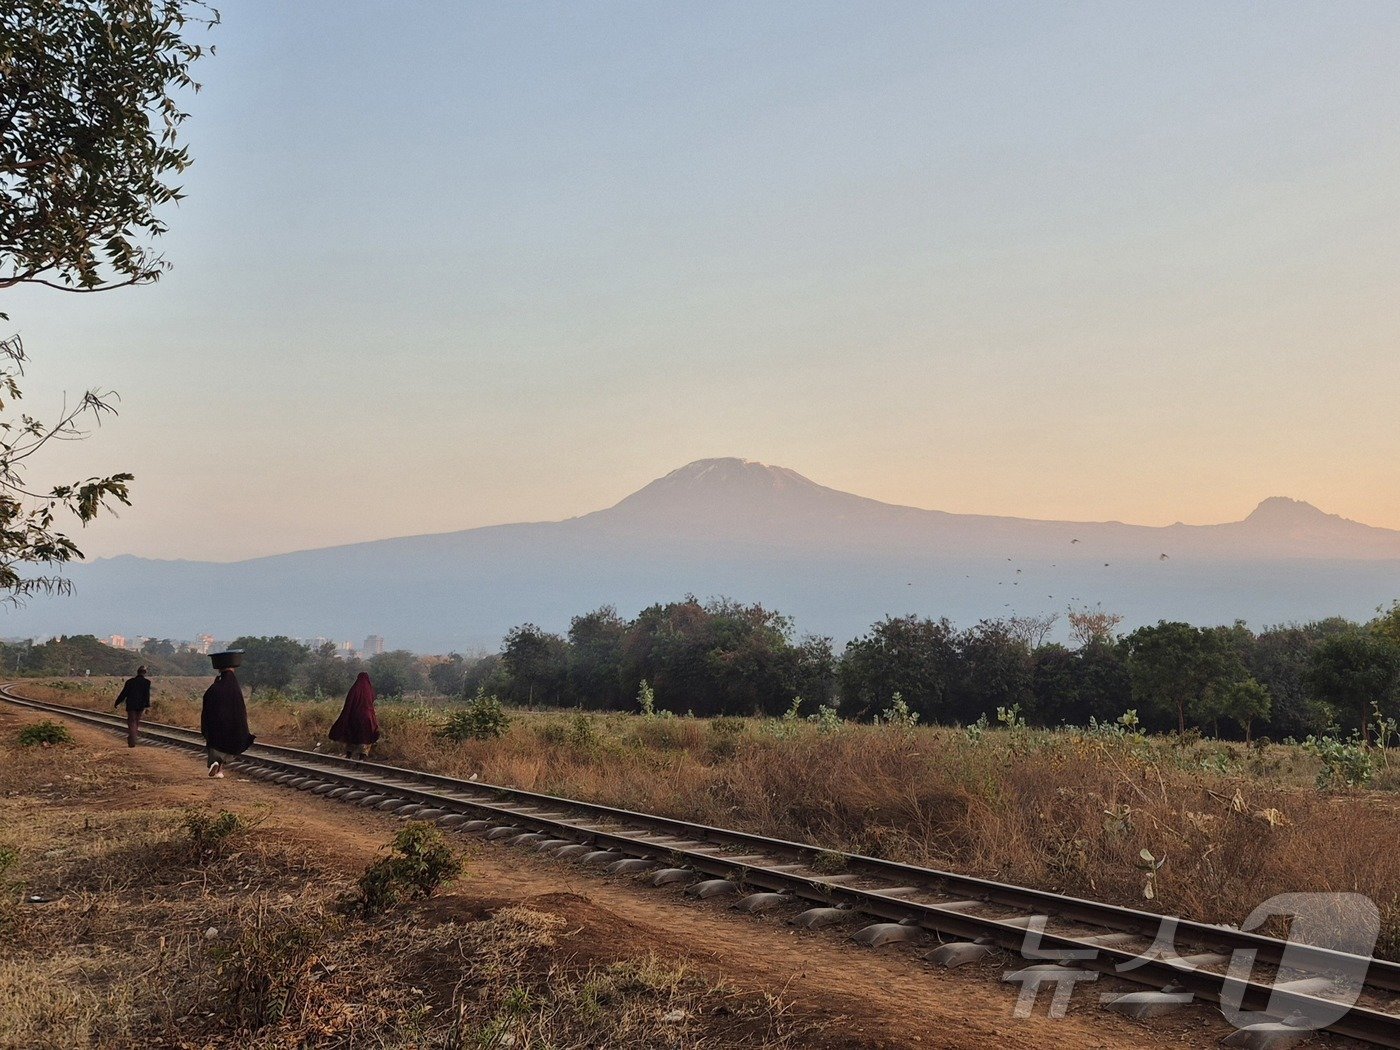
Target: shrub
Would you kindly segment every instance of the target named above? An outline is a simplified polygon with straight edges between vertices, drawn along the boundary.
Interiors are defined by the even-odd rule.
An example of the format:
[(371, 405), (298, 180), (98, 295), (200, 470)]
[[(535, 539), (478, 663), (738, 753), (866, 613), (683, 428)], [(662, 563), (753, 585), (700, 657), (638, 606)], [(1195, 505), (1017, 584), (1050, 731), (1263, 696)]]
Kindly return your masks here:
[(895, 692), (892, 697), (891, 705), (876, 719), (876, 723), (895, 729), (907, 732), (913, 731), (919, 719), (918, 713), (911, 711), (908, 705), (899, 692)]
[(600, 737), (594, 721), (590, 716), (581, 713), (576, 715), (568, 731), (567, 741), (575, 748), (586, 751), (591, 751), (597, 748), (600, 742)]
[(73, 743), (72, 735), (66, 727), (50, 720), (47, 720), (25, 727), (18, 734), (16, 738), (18, 744), (23, 747), (64, 745)]
[(457, 742), (497, 738), (504, 735), (511, 723), (499, 699), (492, 695), (486, 694), (483, 686), (465, 706), (451, 713), (438, 735)]
[(1318, 737), (1310, 735), (1302, 744), (1303, 749), (1319, 758), (1323, 765), (1316, 782), (1319, 791), (1333, 786), (1344, 787), (1362, 787), (1370, 782), (1375, 772), (1374, 757), (1356, 733), (1348, 740), (1340, 739), (1339, 730), (1334, 726), (1331, 733)]
[(840, 716), (837, 708), (823, 704), (819, 705), (817, 713), (808, 717), (809, 722), (815, 724), (821, 733), (830, 733), (839, 731), (845, 724)]
[(192, 810), (186, 813), (183, 824), (194, 844), (201, 853), (219, 848), (225, 840), (242, 826), (240, 819), (236, 814), (221, 810), (216, 816), (203, 811)]
[(359, 879), (359, 897), (351, 902), (351, 910), (366, 917), (380, 914), (407, 901), (431, 895), (440, 885), (457, 877), (461, 870), (461, 864), (444, 840), (440, 831), (428, 822), (417, 821), (410, 823), (397, 832), (390, 847), (392, 854), (371, 864)]

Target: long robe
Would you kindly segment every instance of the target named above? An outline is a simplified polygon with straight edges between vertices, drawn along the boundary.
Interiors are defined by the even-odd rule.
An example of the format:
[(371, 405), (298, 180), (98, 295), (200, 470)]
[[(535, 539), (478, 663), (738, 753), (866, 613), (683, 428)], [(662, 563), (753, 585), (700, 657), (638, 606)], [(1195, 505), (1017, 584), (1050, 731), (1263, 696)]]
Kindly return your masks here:
[(374, 707), (375, 693), (369, 676), (361, 671), (347, 695), (342, 711), (328, 733), (329, 739), (351, 746), (366, 746), (374, 743), (379, 739), (380, 731)]
[(242, 754), (256, 739), (249, 731), (246, 708), (242, 691), (232, 669), (222, 671), (203, 696), (201, 731), (209, 747), (228, 755)]

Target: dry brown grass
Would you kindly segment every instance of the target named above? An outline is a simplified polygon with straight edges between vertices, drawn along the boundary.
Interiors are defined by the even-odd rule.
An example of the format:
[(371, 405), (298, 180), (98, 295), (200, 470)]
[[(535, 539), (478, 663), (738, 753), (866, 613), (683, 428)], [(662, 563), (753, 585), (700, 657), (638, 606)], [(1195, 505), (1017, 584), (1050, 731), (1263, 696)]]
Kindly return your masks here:
[[(382, 761), (538, 791), (817, 843), (829, 849), (906, 860), (1213, 922), (1239, 922), (1267, 898), (1282, 892), (1341, 891), (1370, 895), (1382, 912), (1381, 955), (1400, 959), (1400, 855), (1391, 846), (1400, 836), (1400, 801), (1392, 790), (1324, 794), (1312, 786), (1318, 765), (1297, 748), (1274, 745), (1261, 750), (1207, 742), (1186, 747), (1107, 735), (991, 730), (978, 740), (959, 730), (849, 726), (830, 734), (802, 722), (641, 718), (627, 715), (519, 714), (503, 739), (449, 743), (434, 735), (442, 709), (416, 704), (380, 704), (384, 737), (374, 756)], [(324, 737), (339, 702), (296, 703), (273, 698), (254, 702), (249, 715), (262, 738), (307, 746)], [(198, 691), (179, 695), (180, 683), (158, 683), (159, 718), (197, 726)], [(1144, 899), (1143, 848), (1166, 860), (1155, 881), (1156, 900)], [(86, 692), (68, 688), (67, 701)]]

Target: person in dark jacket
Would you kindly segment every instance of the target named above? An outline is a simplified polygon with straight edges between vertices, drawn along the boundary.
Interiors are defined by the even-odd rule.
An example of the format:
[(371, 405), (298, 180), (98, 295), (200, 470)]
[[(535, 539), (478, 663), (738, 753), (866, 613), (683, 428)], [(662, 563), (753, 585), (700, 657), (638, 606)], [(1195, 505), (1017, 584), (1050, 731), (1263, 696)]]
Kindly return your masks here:
[(212, 655), (218, 675), (202, 697), (201, 730), (206, 742), (210, 778), (223, 778), (222, 767), (229, 757), (245, 752), (253, 743), (255, 738), (249, 731), (246, 708), (241, 688), (234, 673), (234, 667), (241, 658), (241, 654), (220, 653)]
[(151, 706), (151, 681), (146, 677), (147, 671), (145, 665), (137, 668), (135, 676), (126, 680), (113, 707), (126, 705), (128, 726), (128, 746), (132, 748), (136, 747), (140, 722), (146, 710)]
[(329, 739), (345, 745), (347, 758), (365, 758), (370, 747), (379, 739), (380, 731), (374, 706), (375, 694), (369, 675), (361, 671), (348, 693), (340, 714), (328, 733)]

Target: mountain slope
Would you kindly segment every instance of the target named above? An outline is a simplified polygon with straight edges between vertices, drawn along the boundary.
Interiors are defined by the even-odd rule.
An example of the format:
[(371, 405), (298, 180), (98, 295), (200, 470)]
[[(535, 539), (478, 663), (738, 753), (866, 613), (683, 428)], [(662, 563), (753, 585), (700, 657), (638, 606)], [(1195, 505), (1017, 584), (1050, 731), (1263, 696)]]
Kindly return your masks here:
[(762, 602), (796, 616), (800, 628), (847, 640), (884, 614), (914, 612), (967, 622), (1013, 613), (1063, 612), (1067, 605), (1101, 603), (1138, 623), (1165, 617), (1217, 623), (1243, 617), (1259, 623), (1340, 613), (1360, 617), (1400, 594), (1400, 532), (1366, 526), (1282, 497), (1267, 499), (1243, 521), (1207, 526), (1069, 522), (958, 514), (891, 505), (819, 485), (792, 470), (736, 459), (710, 459), (683, 466), (606, 509), (565, 521), (498, 526), (298, 552), (229, 564), (154, 561), (128, 557), (102, 560), (71, 570), (78, 594), (69, 600), (39, 599), (0, 618), (0, 634), (10, 636), (85, 631), (188, 637), (204, 629), (226, 638), (243, 632), (354, 638), (377, 632), (394, 644), (427, 651), (495, 646), (507, 628), (526, 619), (554, 629), (566, 629), (569, 616), (608, 602), (626, 612), (689, 592)]

